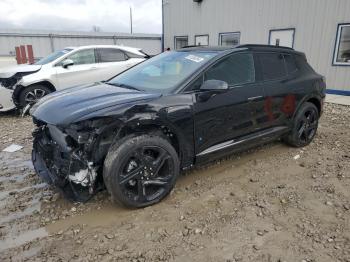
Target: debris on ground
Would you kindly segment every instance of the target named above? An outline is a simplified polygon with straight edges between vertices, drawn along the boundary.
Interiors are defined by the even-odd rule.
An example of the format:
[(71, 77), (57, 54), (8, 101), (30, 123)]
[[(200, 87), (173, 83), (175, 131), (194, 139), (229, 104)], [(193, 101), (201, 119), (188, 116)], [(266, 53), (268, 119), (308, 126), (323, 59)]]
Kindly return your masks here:
[(16, 144), (12, 144), (1, 151), (11, 153), (13, 153), (22, 149), (24, 147)]
[[(310, 145), (301, 149), (289, 147), (280, 142), (276, 142), (225, 158), (183, 173), (172, 193), (159, 204), (142, 209), (128, 209), (112, 203), (107, 192), (100, 192), (89, 202), (85, 204), (68, 202), (57, 192), (42, 182), (34, 172), (30, 159), (32, 122), (30, 117), (21, 118), (14, 115), (0, 115), (0, 149), (15, 143), (25, 147), (21, 150), (11, 154), (0, 152), (0, 261), (231, 261), (309, 261), (326, 262), (333, 261), (350, 262), (350, 107), (326, 104), (317, 135)], [(293, 160), (296, 155), (300, 156), (298, 161)]]

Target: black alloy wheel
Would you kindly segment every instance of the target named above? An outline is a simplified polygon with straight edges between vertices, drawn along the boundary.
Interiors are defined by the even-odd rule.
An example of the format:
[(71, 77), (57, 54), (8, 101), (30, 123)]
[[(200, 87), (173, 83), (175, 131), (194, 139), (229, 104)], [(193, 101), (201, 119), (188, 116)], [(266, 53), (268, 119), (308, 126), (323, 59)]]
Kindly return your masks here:
[(105, 183), (108, 190), (112, 195), (113, 199), (117, 200), (127, 206), (136, 207), (144, 207), (158, 202), (166, 196), (170, 192), (174, 185), (179, 172), (179, 160), (176, 152), (169, 142), (161, 137), (144, 135), (137, 137), (129, 137), (118, 142), (117, 145), (113, 145), (108, 154), (105, 162), (104, 177)]
[(317, 132), (319, 117), (319, 112), (316, 106), (310, 102), (306, 102), (301, 106), (296, 115), (294, 119), (294, 125), (290, 133), (284, 140), (290, 145), (297, 147), (302, 147), (307, 145), (311, 143)]
[(318, 124), (318, 115), (316, 111), (312, 108), (310, 108), (304, 112), (304, 116), (299, 120), (297, 129), (298, 131), (298, 136), (299, 140), (303, 143), (307, 143), (312, 140), (313, 137), (315, 136)]

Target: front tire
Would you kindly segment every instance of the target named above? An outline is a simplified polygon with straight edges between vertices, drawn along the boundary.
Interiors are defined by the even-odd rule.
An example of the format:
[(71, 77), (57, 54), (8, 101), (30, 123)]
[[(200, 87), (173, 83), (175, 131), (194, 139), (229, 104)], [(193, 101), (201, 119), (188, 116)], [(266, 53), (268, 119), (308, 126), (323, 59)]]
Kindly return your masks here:
[(33, 85), (28, 87), (27, 87), (20, 93), (19, 98), (19, 103), (21, 107), (21, 108), (25, 108), (28, 104), (31, 105), (33, 105), (43, 97), (48, 94), (51, 93), (51, 90), (47, 87), (43, 85)]
[(319, 117), (319, 113), (317, 107), (313, 103), (307, 102), (301, 106), (294, 119), (292, 130), (288, 136), (283, 140), (288, 144), (295, 147), (302, 147), (306, 146), (311, 143), (316, 134), (318, 126)]
[(138, 208), (152, 205), (160, 201), (169, 194), (176, 182), (179, 172), (179, 159), (176, 151), (170, 143), (165, 139), (159, 136), (151, 135), (141, 135), (139, 136), (128, 136), (118, 141), (112, 145), (105, 160), (103, 174), (105, 185), (112, 198), (128, 207)]

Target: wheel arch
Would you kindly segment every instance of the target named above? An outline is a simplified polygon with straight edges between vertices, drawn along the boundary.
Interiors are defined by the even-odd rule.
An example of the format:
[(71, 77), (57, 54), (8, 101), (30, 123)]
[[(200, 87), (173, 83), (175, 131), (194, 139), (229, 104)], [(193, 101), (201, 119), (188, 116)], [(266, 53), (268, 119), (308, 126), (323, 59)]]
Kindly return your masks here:
[(20, 103), (19, 98), (21, 94), (25, 89), (34, 85), (41, 85), (45, 86), (51, 90), (51, 92), (55, 92), (56, 90), (55, 86), (49, 81), (47, 80), (42, 80), (44, 81), (39, 81), (25, 86), (23, 85), (19, 85), (15, 88), (12, 96), (13, 100), (17, 107), (18, 105), (19, 107)]
[(309, 98), (306, 102), (309, 102), (315, 105), (318, 110), (319, 116), (321, 115), (322, 111), (322, 107), (321, 100), (319, 100), (319, 99), (315, 97), (313, 97)]
[(139, 135), (144, 134), (151, 134), (160, 135), (168, 140), (175, 149), (180, 159), (181, 167), (185, 168), (190, 166), (193, 164), (194, 158), (193, 160), (194, 155), (190, 145), (186, 140), (183, 134), (174, 126), (170, 123), (166, 123), (158, 121), (151, 120), (147, 121), (141, 121), (132, 121), (127, 123), (119, 130), (118, 135), (118, 139), (126, 136), (131, 134), (135, 134)]
[(309, 102), (315, 105), (318, 110), (319, 116), (322, 114), (322, 99), (319, 95), (311, 94), (307, 96), (306, 96), (301, 100), (297, 106), (297, 107), (294, 113), (293, 118), (294, 119), (297, 113), (301, 107), (304, 103)]

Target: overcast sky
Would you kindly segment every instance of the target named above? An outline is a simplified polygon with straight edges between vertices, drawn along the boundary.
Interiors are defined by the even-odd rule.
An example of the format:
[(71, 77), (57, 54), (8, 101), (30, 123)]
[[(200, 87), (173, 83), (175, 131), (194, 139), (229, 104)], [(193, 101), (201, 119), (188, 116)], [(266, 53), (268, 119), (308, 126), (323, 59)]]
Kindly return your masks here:
[(161, 33), (162, 22), (161, 21), (161, 0), (0, 0), (0, 28), (7, 28), (40, 29), (78, 31), (92, 31), (93, 26), (101, 27), (101, 31), (108, 32), (130, 32), (129, 6), (133, 8), (133, 28), (135, 33)]

